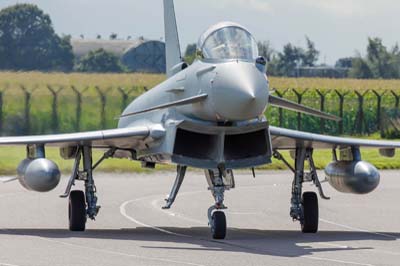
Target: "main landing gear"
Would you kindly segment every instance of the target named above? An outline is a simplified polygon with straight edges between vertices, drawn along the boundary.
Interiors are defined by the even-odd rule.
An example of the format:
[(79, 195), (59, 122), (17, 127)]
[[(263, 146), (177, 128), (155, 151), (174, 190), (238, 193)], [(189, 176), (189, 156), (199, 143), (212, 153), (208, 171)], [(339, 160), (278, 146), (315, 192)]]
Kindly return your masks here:
[[(293, 220), (299, 221), (301, 225), (301, 229), (303, 233), (314, 233), (318, 232), (319, 216), (318, 198), (316, 192), (306, 192), (302, 193), (303, 185), (304, 182), (313, 182), (318, 189), (321, 199), (329, 200), (329, 198), (325, 196), (317, 174), (313, 158), (313, 148), (296, 148), (294, 157), (295, 161), (295, 167), (293, 168), (283, 157), (278, 151), (274, 151), (274, 156), (275, 158), (284, 162), (294, 174), (294, 179), (292, 185), (292, 192), (290, 214)], [(307, 160), (310, 170), (307, 174), (304, 170), (305, 166), (304, 165)]]
[[(68, 215), (69, 221), (69, 227), (70, 231), (85, 231), (87, 218), (95, 220), (100, 208), (97, 204), (96, 188), (93, 177), (93, 170), (105, 159), (112, 157), (115, 153), (115, 149), (112, 149), (106, 152), (100, 160), (94, 165), (92, 163), (92, 150), (90, 146), (82, 146), (77, 149), (77, 151), (71, 177), (70, 178), (65, 193), (59, 197), (65, 198), (69, 197)], [(70, 191), (75, 184), (75, 180), (85, 181), (84, 182), (85, 191), (78, 190)], [(83, 161), (83, 170), (80, 170), (81, 161)]]
[[(226, 237), (227, 225), (225, 213), (224, 214), (223, 210), (228, 208), (224, 205), (224, 192), (235, 187), (234, 177), (232, 171), (228, 170), (206, 170), (205, 173), (209, 188), (216, 203), (208, 209), (208, 216), (209, 224), (211, 229), (212, 237), (215, 239), (223, 239)], [(170, 209), (174, 202), (185, 177), (186, 170), (186, 166), (178, 165), (177, 170), (177, 174), (176, 179), (170, 193), (165, 201), (166, 201), (166, 205), (161, 209)]]

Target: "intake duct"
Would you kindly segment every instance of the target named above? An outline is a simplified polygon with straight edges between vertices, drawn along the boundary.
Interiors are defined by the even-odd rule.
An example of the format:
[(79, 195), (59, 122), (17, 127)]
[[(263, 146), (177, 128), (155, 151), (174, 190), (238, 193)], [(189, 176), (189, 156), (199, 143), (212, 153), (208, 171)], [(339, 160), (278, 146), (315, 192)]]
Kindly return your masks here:
[(247, 128), (243, 129), (232, 127), (214, 127), (210, 129), (202, 131), (197, 128), (178, 128), (176, 132), (175, 144), (173, 152), (176, 163), (180, 163), (184, 164), (190, 159), (190, 165), (196, 164), (201, 168), (215, 169), (220, 163), (224, 163), (226, 167), (231, 169), (236, 168), (242, 168), (251, 166), (264, 164), (270, 162), (271, 156), (271, 148), (268, 128)]

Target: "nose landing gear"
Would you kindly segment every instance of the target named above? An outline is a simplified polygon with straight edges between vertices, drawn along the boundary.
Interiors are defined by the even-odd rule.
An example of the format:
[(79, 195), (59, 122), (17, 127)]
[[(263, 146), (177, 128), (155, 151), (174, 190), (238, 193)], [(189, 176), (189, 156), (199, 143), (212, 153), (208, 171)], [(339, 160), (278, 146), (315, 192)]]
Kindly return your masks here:
[(207, 181), (209, 185), (209, 189), (211, 192), (215, 200), (215, 204), (208, 209), (208, 217), (212, 235), (213, 239), (225, 239), (227, 230), (227, 223), (225, 213), (221, 210), (228, 209), (224, 204), (224, 195), (225, 191), (231, 189), (235, 187), (233, 172), (229, 170), (222, 171), (220, 170), (216, 171), (212, 170), (205, 171)]
[(212, 215), (210, 221), (210, 226), (213, 239), (225, 239), (226, 235), (227, 226), (225, 213), (221, 211), (215, 211)]

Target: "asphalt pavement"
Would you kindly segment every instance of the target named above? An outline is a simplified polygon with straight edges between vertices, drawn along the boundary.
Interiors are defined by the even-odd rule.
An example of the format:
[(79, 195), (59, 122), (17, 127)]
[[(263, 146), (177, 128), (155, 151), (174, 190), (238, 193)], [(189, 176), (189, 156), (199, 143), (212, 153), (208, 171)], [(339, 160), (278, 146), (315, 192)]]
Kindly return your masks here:
[[(174, 172), (154, 172), (150, 174), (114, 174), (96, 173), (95, 177), (101, 209), (96, 221), (88, 221), (86, 232), (68, 232), (67, 200), (57, 197), (64, 191), (67, 180), (65, 177), (55, 191), (43, 194), (25, 191), (17, 182), (0, 185), (0, 265), (15, 266), (78, 266), (177, 265), (209, 266), (262, 265), (284, 266), (295, 265), (400, 265), (400, 171), (382, 171), (381, 184), (376, 191), (366, 196), (343, 194), (335, 191), (325, 182), (325, 191), (332, 199), (328, 201), (320, 200), (320, 230), (318, 234), (306, 235), (301, 233), (299, 224), (289, 218), (289, 208), (292, 173), (285, 171), (259, 171), (255, 180), (250, 171), (236, 173), (236, 189), (226, 192), (225, 203), (229, 208), (226, 212), (229, 229), (225, 240), (220, 241), (212, 240), (207, 223), (207, 210), (213, 201), (203, 174), (199, 172), (188, 173), (173, 209), (165, 211), (161, 208), (174, 180)], [(316, 190), (309, 184), (305, 184), (305, 190)], [(79, 189), (81, 184), (74, 188)]]

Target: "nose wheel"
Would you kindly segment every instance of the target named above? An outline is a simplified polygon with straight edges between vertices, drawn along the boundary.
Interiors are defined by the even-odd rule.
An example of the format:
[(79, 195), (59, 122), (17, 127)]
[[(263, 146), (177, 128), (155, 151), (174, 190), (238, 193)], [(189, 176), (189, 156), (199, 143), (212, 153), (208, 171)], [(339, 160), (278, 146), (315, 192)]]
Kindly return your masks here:
[(212, 214), (210, 222), (211, 231), (213, 239), (225, 239), (226, 235), (227, 226), (225, 213), (221, 211), (216, 211)]
[(235, 183), (233, 173), (231, 170), (219, 169), (217, 171), (213, 170), (208, 170), (205, 172), (207, 181), (209, 185), (209, 190), (210, 190), (215, 201), (215, 204), (211, 206), (208, 210), (208, 216), (209, 224), (211, 231), (213, 239), (219, 239), (217, 240), (225, 239), (227, 231), (227, 223), (225, 214), (222, 210), (228, 209), (224, 204), (224, 194), (226, 190), (232, 189), (235, 187)]

